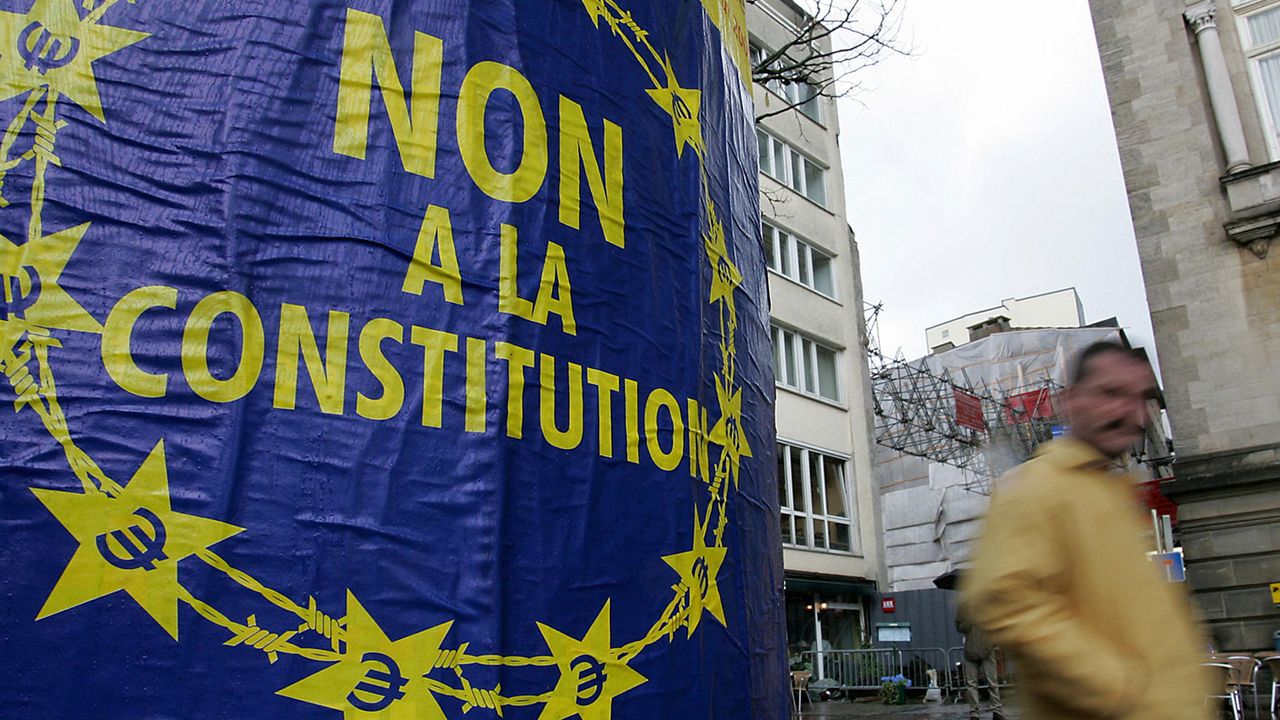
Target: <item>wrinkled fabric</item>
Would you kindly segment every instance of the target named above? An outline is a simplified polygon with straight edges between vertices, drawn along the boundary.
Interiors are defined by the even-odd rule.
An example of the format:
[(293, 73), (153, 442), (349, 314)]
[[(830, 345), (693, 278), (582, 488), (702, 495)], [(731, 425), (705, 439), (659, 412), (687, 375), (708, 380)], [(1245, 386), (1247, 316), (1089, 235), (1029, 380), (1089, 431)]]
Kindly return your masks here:
[(774, 463), (773, 388), (752, 110), (728, 2), (563, 0), (319, 0), (315, 2), (14, 0), (0, 6), (0, 110), (4, 123), (0, 225), (0, 655), (5, 717), (159, 718), (781, 718), (788, 702)]

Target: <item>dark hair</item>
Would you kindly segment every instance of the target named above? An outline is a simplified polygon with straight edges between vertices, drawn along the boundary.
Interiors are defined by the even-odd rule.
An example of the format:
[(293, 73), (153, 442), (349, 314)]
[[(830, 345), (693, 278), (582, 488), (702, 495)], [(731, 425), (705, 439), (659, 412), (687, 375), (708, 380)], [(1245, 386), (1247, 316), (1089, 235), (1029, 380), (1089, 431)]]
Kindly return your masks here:
[(1103, 340), (1092, 343), (1079, 353), (1075, 359), (1070, 375), (1070, 384), (1074, 385), (1085, 379), (1090, 372), (1089, 361), (1097, 356), (1110, 353), (1118, 353), (1132, 360), (1146, 364), (1150, 363), (1145, 354), (1139, 350), (1125, 346), (1113, 340)]

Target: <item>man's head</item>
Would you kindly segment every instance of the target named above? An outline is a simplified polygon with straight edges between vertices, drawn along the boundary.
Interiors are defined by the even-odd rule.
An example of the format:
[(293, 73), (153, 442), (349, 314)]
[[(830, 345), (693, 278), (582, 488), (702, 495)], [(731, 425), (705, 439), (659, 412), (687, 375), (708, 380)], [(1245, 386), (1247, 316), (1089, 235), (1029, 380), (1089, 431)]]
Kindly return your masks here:
[(1070, 385), (1065, 392), (1066, 409), (1071, 423), (1071, 435), (1095, 447), (1108, 458), (1118, 458), (1142, 439), (1148, 419), (1147, 403), (1156, 394), (1156, 383), (1151, 369), (1145, 357), (1136, 351), (1109, 341), (1102, 341), (1089, 346), (1077, 358)]

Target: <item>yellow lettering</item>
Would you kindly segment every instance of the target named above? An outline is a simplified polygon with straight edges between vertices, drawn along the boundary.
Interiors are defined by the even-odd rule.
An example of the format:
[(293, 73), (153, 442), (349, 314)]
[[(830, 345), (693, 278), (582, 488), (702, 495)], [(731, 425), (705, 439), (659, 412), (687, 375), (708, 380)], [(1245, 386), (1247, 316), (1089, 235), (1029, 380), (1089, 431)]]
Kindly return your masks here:
[(379, 398), (366, 397), (362, 392), (357, 394), (356, 412), (359, 416), (375, 420), (384, 420), (395, 416), (401, 409), (404, 397), (404, 385), (401, 376), (382, 351), (381, 344), (383, 340), (391, 339), (398, 343), (403, 343), (403, 325), (385, 318), (375, 318), (367, 323), (362, 330), (359, 339), (359, 352), (364, 363), (381, 385), (382, 391)]
[(628, 379), (624, 381), (624, 404), (626, 447), (626, 458), (629, 463), (639, 463), (638, 397), (638, 385), (636, 381)]
[[(402, 286), (403, 292), (418, 295), (422, 294), (425, 282), (430, 281), (441, 286), (445, 301), (462, 306), (461, 277), (456, 255), (449, 211), (436, 205), (429, 205), (422, 220), (413, 255)], [(438, 252), (439, 264), (432, 263), (433, 258)]]
[[(213, 402), (232, 402), (245, 396), (256, 383), (262, 368), (265, 346), (265, 335), (260, 315), (246, 296), (233, 291), (220, 291), (203, 298), (194, 308), (185, 325), (182, 342), (181, 361), (187, 383), (198, 396)], [(241, 351), (236, 369), (228, 379), (222, 380), (213, 376), (208, 365), (208, 352), (209, 336), (214, 320), (224, 313), (233, 315), (240, 325)]]
[(613, 454), (612, 415), (612, 397), (619, 387), (619, 376), (593, 368), (589, 368), (587, 372), (587, 382), (597, 387), (598, 425), (598, 452), (601, 457), (611, 458)]
[(560, 134), (560, 189), (559, 222), (571, 228), (580, 229), (581, 195), (580, 167), (584, 170), (590, 195), (596, 207), (604, 237), (609, 243), (625, 248), (623, 205), (623, 157), (621, 128), (607, 119), (603, 120), (604, 134), (604, 161), (599, 163), (590, 137), (582, 106), (561, 95), (559, 110)]
[(333, 148), (335, 153), (360, 159), (365, 159), (373, 82), (378, 83), (402, 164), (406, 171), (429, 178), (434, 177), (443, 55), (443, 42), (438, 38), (415, 31), (412, 79), (412, 109), (408, 106), (383, 23), (378, 16), (347, 8), (336, 108)]
[(567, 429), (561, 432), (556, 424), (556, 405), (555, 360), (551, 355), (541, 353), (539, 362), (540, 380), (540, 421), (543, 434), (550, 445), (561, 449), (570, 450), (575, 448), (581, 443), (583, 431), (582, 366), (576, 363), (568, 362), (568, 392)]
[(708, 424), (708, 413), (695, 399), (689, 399), (687, 403), (688, 411), (689, 471), (691, 477), (699, 477), (705, 481), (710, 481), (709, 472), (709, 456), (707, 434), (710, 428)]
[(465, 431), (473, 433), (483, 433), (486, 429), (487, 390), (487, 354), (485, 340), (478, 338), (467, 338), (467, 359)]
[(457, 335), (445, 332), (421, 327), (413, 326), (411, 330), (411, 343), (424, 347), (424, 355), (422, 421), (422, 426), (440, 428), (442, 423), (442, 411), (444, 352), (457, 352)]
[(546, 325), (550, 315), (554, 313), (560, 317), (563, 331), (570, 335), (576, 335), (576, 324), (572, 304), (572, 290), (563, 248), (555, 242), (548, 242), (547, 250), (542, 269), (538, 292), (533, 303), (519, 295), (518, 278), (518, 232), (514, 226), (502, 224), (500, 232), (499, 311)]
[(508, 363), (507, 433), (510, 438), (522, 439), (524, 385), (525, 381), (524, 371), (534, 364), (534, 352), (507, 342), (496, 342), (495, 347), (495, 356)]
[[(669, 471), (677, 468), (683, 458), (685, 425), (681, 416), (679, 404), (671, 393), (664, 389), (659, 388), (652, 391), (647, 398), (645, 410), (645, 424), (646, 444), (650, 457), (661, 470)], [(659, 435), (659, 411), (664, 409), (669, 413), (673, 427), (671, 435), (672, 445), (670, 451), (663, 451)]]
[(518, 231), (513, 225), (501, 224), (500, 230), (499, 311), (527, 319), (533, 319), (533, 303), (526, 299), (520, 297), (517, 279), (518, 271)]
[(307, 309), (303, 306), (285, 303), (281, 307), (273, 407), (291, 410), (295, 408), (298, 382), (298, 363), (300, 354), (307, 370), (321, 411), (327, 414), (342, 414), (344, 403), (349, 323), (349, 313), (337, 311), (329, 311), (325, 355), (321, 357)]
[(576, 335), (576, 323), (573, 312), (571, 287), (563, 248), (555, 242), (548, 242), (547, 254), (543, 266), (538, 293), (533, 308), (533, 321), (543, 325), (547, 324), (549, 314), (554, 313), (560, 316), (563, 330), (566, 334)]
[(178, 292), (175, 288), (163, 286), (147, 286), (138, 288), (128, 293), (117, 302), (110, 312), (103, 329), (101, 352), (104, 366), (108, 374), (117, 385), (128, 392), (142, 397), (155, 398), (163, 397), (167, 389), (168, 375), (163, 373), (149, 373), (138, 367), (131, 353), (131, 338), (133, 329), (140, 316), (149, 309), (159, 307), (175, 309)]
[[(467, 73), (460, 88), (457, 106), (457, 134), (460, 153), (471, 178), (482, 191), (498, 200), (517, 203), (527, 201), (535, 195), (542, 186), (546, 173), (548, 159), (546, 126), (542, 110), (532, 85), (513, 67), (490, 61), (476, 63)], [(486, 144), (486, 111), (491, 96), (498, 89), (506, 90), (514, 96), (520, 109), (523, 132), (519, 163), (511, 173), (500, 172), (491, 162)], [(499, 129), (505, 145), (515, 134), (515, 127), (505, 126)]]

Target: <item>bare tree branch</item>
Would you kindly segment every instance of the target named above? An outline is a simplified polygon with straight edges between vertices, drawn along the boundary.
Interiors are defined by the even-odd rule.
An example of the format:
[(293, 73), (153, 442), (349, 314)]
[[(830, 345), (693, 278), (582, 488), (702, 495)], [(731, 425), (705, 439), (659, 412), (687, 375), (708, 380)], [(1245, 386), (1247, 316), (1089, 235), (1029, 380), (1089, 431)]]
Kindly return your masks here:
[(801, 107), (817, 98), (838, 98), (857, 94), (863, 87), (858, 75), (889, 57), (911, 55), (912, 47), (901, 38), (902, 0), (799, 0), (806, 5), (804, 15), (798, 16), (787, 41), (777, 48), (753, 47), (752, 79), (780, 95), (784, 102), (783, 106), (758, 115), (757, 121)]

